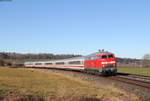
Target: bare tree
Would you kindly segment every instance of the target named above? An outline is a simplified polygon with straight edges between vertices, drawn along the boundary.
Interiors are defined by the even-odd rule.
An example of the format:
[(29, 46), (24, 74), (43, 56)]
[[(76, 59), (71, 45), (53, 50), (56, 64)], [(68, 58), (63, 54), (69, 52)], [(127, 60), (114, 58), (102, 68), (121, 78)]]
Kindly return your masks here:
[(150, 67), (150, 54), (145, 54), (143, 57), (142, 62), (142, 66), (145, 67)]

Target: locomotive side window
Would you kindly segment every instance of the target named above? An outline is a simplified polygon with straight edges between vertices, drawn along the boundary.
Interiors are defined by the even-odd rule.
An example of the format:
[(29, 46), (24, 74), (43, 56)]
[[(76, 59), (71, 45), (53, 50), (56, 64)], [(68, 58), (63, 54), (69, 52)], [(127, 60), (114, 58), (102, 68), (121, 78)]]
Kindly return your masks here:
[(61, 65), (65, 64), (63, 63), (65, 62), (56, 62), (56, 64)]
[(102, 59), (107, 59), (107, 56), (106, 55), (102, 55)]
[(111, 54), (112, 55), (108, 55), (108, 58), (113, 58), (115, 57)]

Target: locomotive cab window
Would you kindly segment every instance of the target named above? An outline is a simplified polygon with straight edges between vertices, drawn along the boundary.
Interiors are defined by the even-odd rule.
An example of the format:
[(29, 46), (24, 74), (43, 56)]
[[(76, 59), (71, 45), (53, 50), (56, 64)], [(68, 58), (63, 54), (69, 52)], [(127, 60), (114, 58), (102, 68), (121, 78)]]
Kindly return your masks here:
[(107, 59), (107, 55), (102, 55), (102, 59)]
[(113, 54), (109, 54), (111, 55), (108, 55), (108, 58), (114, 58)]

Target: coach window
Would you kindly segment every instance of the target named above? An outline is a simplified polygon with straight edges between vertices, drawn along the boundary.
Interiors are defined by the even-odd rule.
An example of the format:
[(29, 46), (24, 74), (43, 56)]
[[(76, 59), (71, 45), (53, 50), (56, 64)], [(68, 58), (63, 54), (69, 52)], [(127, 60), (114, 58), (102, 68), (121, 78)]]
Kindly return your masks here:
[(63, 62), (56, 62), (57, 65), (63, 65), (65, 63)]
[(35, 63), (35, 65), (42, 65), (42, 63)]
[(45, 65), (52, 65), (52, 63), (45, 63)]
[(106, 55), (102, 55), (102, 59), (107, 59), (107, 56)]
[(70, 64), (81, 64), (80, 61), (72, 61), (70, 62), (68, 63)]

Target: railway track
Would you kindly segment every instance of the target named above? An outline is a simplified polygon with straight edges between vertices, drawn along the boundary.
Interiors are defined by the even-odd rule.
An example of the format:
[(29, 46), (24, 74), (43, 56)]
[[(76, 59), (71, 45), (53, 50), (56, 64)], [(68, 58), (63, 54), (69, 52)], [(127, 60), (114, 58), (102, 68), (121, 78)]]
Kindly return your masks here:
[(123, 73), (117, 73), (118, 76), (123, 76), (135, 78), (146, 80), (149, 80), (150, 82), (150, 76), (141, 75), (135, 74)]
[[(101, 77), (115, 81), (123, 83), (132, 85), (133, 86), (137, 86), (143, 88), (147, 90), (150, 90), (150, 76), (139, 75), (135, 74), (120, 73), (119, 73), (115, 76), (106, 76), (108, 77), (99, 76)], [(92, 73), (92, 75), (96, 75), (94, 74)], [(89, 72), (88, 74), (90, 74)]]
[(115, 76), (107, 78), (109, 79), (121, 82), (132, 85), (144, 88), (148, 90), (150, 90), (150, 81), (145, 81), (142, 79), (143, 80), (139, 79), (135, 78), (137, 79), (134, 78), (121, 76), (120, 76)]

